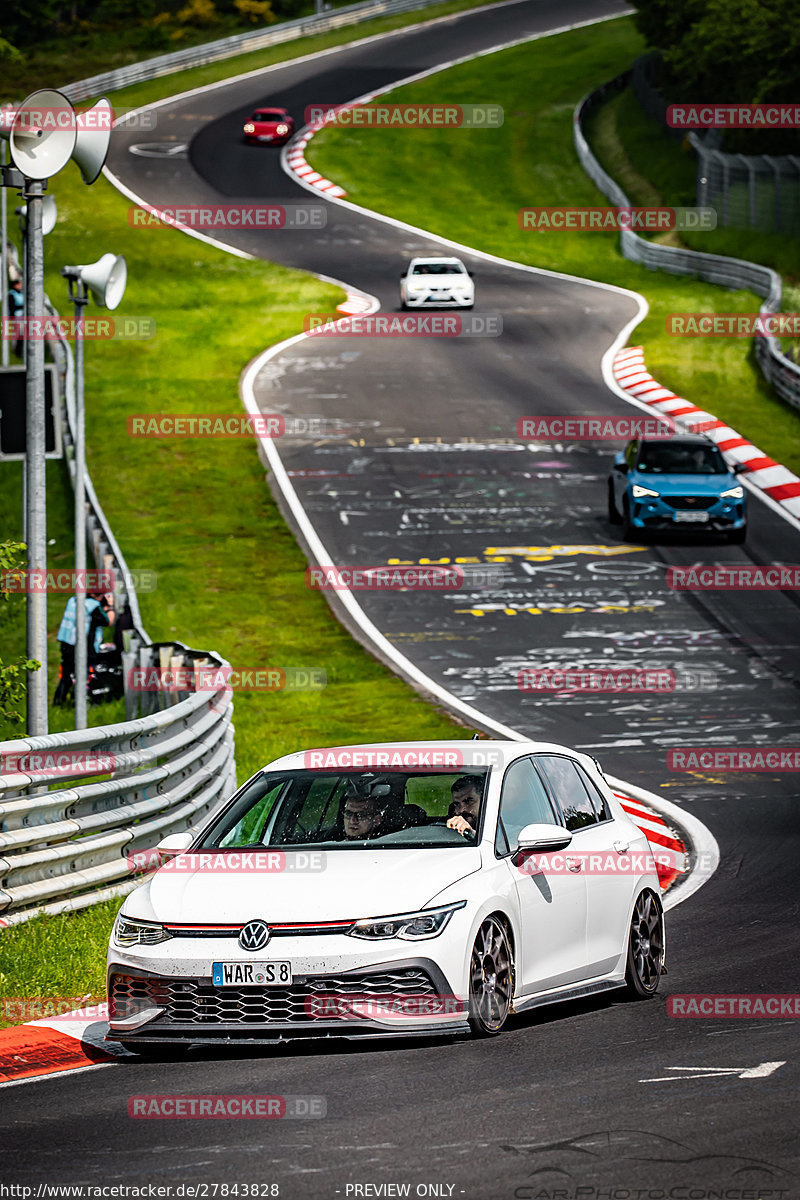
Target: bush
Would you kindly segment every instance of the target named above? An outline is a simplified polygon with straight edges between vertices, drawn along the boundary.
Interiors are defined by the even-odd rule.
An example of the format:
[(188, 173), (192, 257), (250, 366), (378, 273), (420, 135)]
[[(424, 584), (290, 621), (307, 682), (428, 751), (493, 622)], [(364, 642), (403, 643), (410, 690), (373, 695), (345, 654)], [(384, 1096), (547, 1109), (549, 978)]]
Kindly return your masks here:
[(177, 13), (177, 20), (183, 25), (205, 26), (217, 23), (218, 17), (213, 0), (188, 0), (187, 4)]
[(234, 6), (239, 15), (254, 25), (274, 23), (277, 19), (268, 0), (234, 0)]

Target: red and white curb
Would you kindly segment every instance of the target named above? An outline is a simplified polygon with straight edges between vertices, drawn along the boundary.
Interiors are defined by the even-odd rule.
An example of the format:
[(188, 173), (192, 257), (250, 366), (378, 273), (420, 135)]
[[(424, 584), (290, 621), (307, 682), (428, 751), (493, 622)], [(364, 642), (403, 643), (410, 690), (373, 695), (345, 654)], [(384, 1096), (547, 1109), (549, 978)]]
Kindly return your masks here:
[(97, 1017), (86, 1018), (81, 1010), (58, 1017), (46, 1018), (0, 1030), (0, 1088), (25, 1080), (65, 1074), (109, 1064), (124, 1053), (121, 1047), (116, 1053), (104, 1046), (103, 1039), (107, 1029), (107, 1005), (100, 1004), (92, 1006)]
[(373, 312), (375, 307), (374, 300), (375, 299), (360, 293), (348, 293), (347, 299), (337, 306), (337, 312), (349, 315)]
[(675, 422), (676, 426), (690, 432), (699, 428), (713, 440), (726, 457), (745, 466), (741, 478), (751, 483), (793, 517), (800, 518), (800, 479), (785, 467), (770, 458), (736, 431), (707, 411), (703, 410), (659, 384), (646, 370), (642, 346), (621, 350), (614, 359), (614, 376), (619, 385), (629, 394)]
[(340, 197), (346, 196), (346, 191), (334, 182), (325, 178), (307, 163), (305, 156), (305, 147), (318, 129), (322, 128), (322, 123), (306, 127), (291, 141), (284, 158), (285, 165), (290, 173), (294, 175), (305, 184), (312, 187), (329, 196)]
[[(625, 794), (615, 791), (614, 794), (625, 811), (642, 831), (656, 854), (656, 868), (662, 892), (666, 891), (678, 878), (686, 873), (688, 852), (685, 844), (676, 831), (671, 828), (663, 818), (640, 802)], [(668, 856), (670, 863), (665, 861)]]

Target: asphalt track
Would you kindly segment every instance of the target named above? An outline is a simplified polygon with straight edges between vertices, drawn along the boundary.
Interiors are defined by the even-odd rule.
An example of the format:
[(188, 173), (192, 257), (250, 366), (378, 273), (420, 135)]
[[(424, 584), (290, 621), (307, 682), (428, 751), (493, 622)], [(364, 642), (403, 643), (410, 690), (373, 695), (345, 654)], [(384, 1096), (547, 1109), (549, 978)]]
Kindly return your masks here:
[[(604, 516), (609, 449), (594, 443), (528, 448), (514, 437), (519, 415), (588, 413), (627, 417), (637, 412), (602, 384), (601, 357), (638, 309), (633, 297), (462, 255), (476, 275), (479, 311), (503, 314), (503, 335), (494, 339), (402, 341), (350, 339), (297, 342), (266, 364), (255, 385), (262, 411), (339, 418), (357, 432), (352, 439), (280, 441), (280, 457), (335, 564), (466, 558), (501, 570), (495, 585), (468, 593), (361, 593), (358, 601), (395, 646), (453, 694), (526, 734), (590, 748), (614, 775), (654, 789), (700, 816), (720, 843), (722, 863), (709, 884), (669, 914), (669, 971), (659, 999), (638, 1006), (606, 998), (518, 1018), (500, 1040), (289, 1049), (255, 1054), (194, 1053), (184, 1062), (151, 1066), (128, 1062), (5, 1089), (4, 1179), (27, 1183), (278, 1183), (281, 1197), (381, 1195), (352, 1185), (440, 1185), (439, 1195), (554, 1200), (705, 1200), (716, 1190), (729, 1200), (798, 1194), (800, 1169), (794, 1135), (798, 1074), (791, 1019), (674, 1020), (664, 1010), (668, 993), (791, 993), (796, 987), (796, 788), (787, 774), (685, 775), (666, 770), (666, 751), (684, 745), (799, 745), (797, 692), (800, 670), (796, 603), (780, 593), (681, 595), (665, 587), (665, 564), (721, 561), (800, 562), (797, 530), (754, 498), (747, 547), (688, 544), (626, 547)], [(161, 106), (157, 139), (188, 144), (188, 153), (161, 160), (130, 155), (128, 144), (157, 138), (136, 133), (117, 140), (110, 168), (130, 191), (156, 205), (227, 199), (312, 200), (280, 171), (276, 155), (239, 145), (236, 128), (255, 102), (283, 102), (300, 121), (305, 104), (345, 101), (437, 63), (614, 10), (601, 4), (522, 3), (467, 15), (285, 67)], [(402, 261), (441, 244), (339, 205), (328, 205), (329, 225), (319, 233), (224, 234), (227, 245), (349, 282), (395, 310)], [(716, 686), (662, 697), (540, 698), (518, 691), (519, 668), (589, 662), (709, 670)], [(147, 1122), (127, 1118), (127, 1098), (145, 1093), (259, 1093), (325, 1097), (326, 1119), (291, 1122)], [(777, 1063), (748, 1078), (742, 1070)]]

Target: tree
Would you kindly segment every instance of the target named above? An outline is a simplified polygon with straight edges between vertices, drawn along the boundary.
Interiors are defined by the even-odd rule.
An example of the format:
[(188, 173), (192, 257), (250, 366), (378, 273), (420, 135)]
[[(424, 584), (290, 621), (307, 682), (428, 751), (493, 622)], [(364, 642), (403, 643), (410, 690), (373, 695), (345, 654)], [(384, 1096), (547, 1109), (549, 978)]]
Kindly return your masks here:
[[(12, 724), (20, 724), (24, 720), (17, 709), (26, 691), (26, 671), (39, 670), (42, 664), (35, 660), (21, 659), (5, 664), (0, 657), (0, 719), (4, 719)], [(3, 602), (0, 611), (9, 603), (9, 593), (13, 586), (9, 577), (24, 571), (24, 552), (26, 548), (24, 544), (7, 541), (0, 544), (0, 594)]]
[(635, 22), (648, 44), (662, 52), (666, 69), (665, 86), (673, 99), (697, 103), (730, 102), (754, 103), (773, 102), (796, 103), (798, 86), (798, 56), (800, 52), (800, 0), (674, 0), (638, 0)]

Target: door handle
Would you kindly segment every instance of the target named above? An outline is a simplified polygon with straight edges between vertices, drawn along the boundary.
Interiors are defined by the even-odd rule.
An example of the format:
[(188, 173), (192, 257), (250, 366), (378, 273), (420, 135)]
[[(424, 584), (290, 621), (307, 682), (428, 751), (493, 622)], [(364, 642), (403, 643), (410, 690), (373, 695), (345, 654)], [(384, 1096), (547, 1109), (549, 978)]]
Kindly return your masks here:
[(621, 841), (615, 841), (613, 844), (615, 851), (620, 854), (627, 853), (629, 850), (629, 843)]
[(579, 872), (582, 868), (582, 863), (580, 859), (570, 857), (566, 857), (566, 864), (569, 871), (574, 872)]

